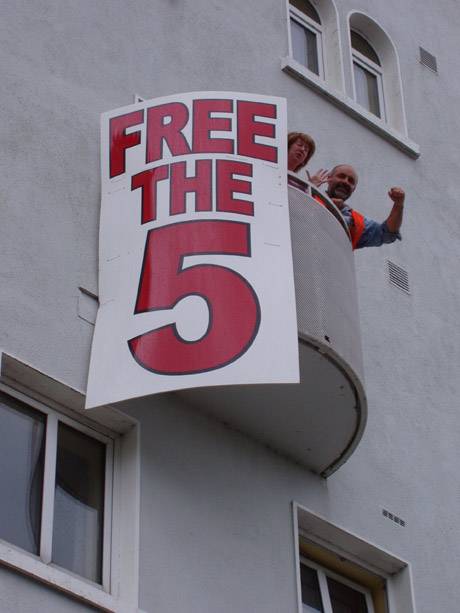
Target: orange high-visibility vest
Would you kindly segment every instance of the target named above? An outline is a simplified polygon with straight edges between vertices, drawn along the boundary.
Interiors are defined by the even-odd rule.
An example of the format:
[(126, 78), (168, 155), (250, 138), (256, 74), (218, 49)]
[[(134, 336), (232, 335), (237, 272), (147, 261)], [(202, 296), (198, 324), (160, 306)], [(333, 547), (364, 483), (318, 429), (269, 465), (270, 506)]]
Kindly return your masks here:
[[(349, 229), (351, 237), (352, 243), (352, 249), (355, 250), (363, 233), (365, 229), (365, 220), (364, 216), (355, 210), (351, 209), (352, 224), (349, 225)], [(312, 196), (317, 202), (323, 206), (325, 205), (321, 198), (316, 194)]]
[(353, 250), (355, 250), (363, 233), (365, 229), (365, 220), (364, 216), (355, 210), (351, 209), (351, 214), (353, 222), (349, 227), (350, 232), (352, 240), (352, 246)]

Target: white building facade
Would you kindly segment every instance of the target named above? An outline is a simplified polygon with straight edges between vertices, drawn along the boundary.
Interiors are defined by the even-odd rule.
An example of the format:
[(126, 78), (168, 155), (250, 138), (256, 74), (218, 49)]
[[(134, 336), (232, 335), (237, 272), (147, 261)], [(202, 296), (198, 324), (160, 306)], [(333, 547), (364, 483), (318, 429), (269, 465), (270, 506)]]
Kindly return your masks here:
[[(2, 194), (0, 328), (0, 437), (3, 454), (0, 469), (0, 613), (64, 612), (102, 610), (123, 613), (303, 613), (424, 613), (457, 611), (459, 455), (458, 381), (460, 336), (457, 323), (460, 287), (455, 268), (460, 252), (460, 214), (457, 203), (459, 121), (457, 115), (458, 85), (452, 61), (460, 23), (460, 10), (455, 2), (427, 3), (366, 0), (234, 0), (144, 0), (14, 1), (3, 5), (1, 123)], [(289, 130), (310, 133), (318, 146), (308, 170), (348, 163), (356, 167), (360, 180), (350, 203), (365, 215), (383, 222), (390, 210), (389, 187), (400, 184), (407, 192), (401, 242), (352, 253), (344, 231), (323, 207), (315, 209), (322, 218), (293, 224), (293, 248), (303, 383), (300, 392), (288, 388), (159, 394), (85, 412), (84, 403), (98, 295), (98, 242), (100, 203), (100, 114), (136, 100), (205, 90), (246, 92), (287, 98)], [(310, 307), (320, 313), (317, 328)]]

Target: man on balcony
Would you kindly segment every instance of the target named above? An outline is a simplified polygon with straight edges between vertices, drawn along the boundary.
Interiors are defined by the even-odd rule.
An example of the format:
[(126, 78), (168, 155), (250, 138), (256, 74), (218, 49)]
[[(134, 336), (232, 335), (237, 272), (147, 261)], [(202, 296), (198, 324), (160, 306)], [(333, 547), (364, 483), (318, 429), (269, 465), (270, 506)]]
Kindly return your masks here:
[(376, 246), (393, 242), (397, 239), (401, 239), (399, 231), (402, 223), (405, 194), (403, 189), (399, 187), (393, 187), (389, 190), (388, 194), (393, 203), (392, 208), (387, 218), (383, 223), (379, 223), (362, 215), (348, 206), (346, 202), (355, 190), (358, 180), (358, 176), (355, 169), (351, 165), (342, 164), (334, 167), (329, 174), (327, 178), (328, 187), (326, 193), (340, 210), (349, 228), (352, 240), (353, 250), (365, 247)]

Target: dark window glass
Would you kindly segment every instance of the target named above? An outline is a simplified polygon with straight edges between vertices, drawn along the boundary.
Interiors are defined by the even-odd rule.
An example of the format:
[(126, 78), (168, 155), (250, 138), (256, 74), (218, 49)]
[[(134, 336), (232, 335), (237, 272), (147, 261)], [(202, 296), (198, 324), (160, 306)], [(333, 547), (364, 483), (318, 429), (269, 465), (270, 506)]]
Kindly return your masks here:
[(0, 393), (0, 447), (1, 451), (0, 474), (0, 489), (2, 493), (0, 507), (0, 538), (35, 554), (39, 554), (44, 461), (46, 415), (33, 410), (4, 394)]
[(102, 559), (106, 445), (70, 427), (59, 423), (58, 435), (55, 498), (53, 535), (53, 562), (67, 569), (98, 583), (102, 583)]
[(353, 65), (357, 102), (372, 113), (379, 117), (381, 117), (378, 89), (377, 76), (355, 62)]
[(318, 24), (322, 24), (320, 18), (316, 10), (308, 0), (290, 0), (290, 4), (309, 17)]
[(323, 609), (317, 573), (315, 570), (303, 564), (300, 565), (301, 574), (301, 587), (302, 593), (303, 613), (323, 613)]
[(368, 610), (364, 594), (329, 577), (327, 579), (329, 592), (333, 613), (368, 613)]
[(363, 36), (352, 30), (350, 33), (351, 35), (351, 40), (352, 48), (356, 50), (379, 66), (381, 65), (380, 61), (378, 56), (372, 47)]
[(319, 75), (319, 68), (317, 42), (317, 35), (307, 28), (301, 25), (293, 19), (291, 19), (291, 36), (292, 40), (293, 56), (296, 61), (305, 66), (311, 71), (318, 75)]

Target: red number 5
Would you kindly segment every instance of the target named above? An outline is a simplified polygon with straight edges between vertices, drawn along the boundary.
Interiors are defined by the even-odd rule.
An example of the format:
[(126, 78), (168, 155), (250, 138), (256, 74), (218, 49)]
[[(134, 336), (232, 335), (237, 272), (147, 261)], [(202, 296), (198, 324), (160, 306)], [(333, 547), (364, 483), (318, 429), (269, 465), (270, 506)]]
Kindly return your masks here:
[(256, 337), (260, 323), (260, 308), (258, 299), (251, 285), (238, 273), (224, 266), (208, 264), (198, 264), (183, 269), (184, 258), (191, 255), (215, 254), (224, 255), (250, 256), (250, 226), (246, 223), (222, 220), (196, 220), (161, 227), (148, 232), (135, 310), (135, 314), (164, 309), (171, 309), (185, 296), (198, 295), (206, 301), (209, 311), (209, 323), (206, 333), (197, 341), (187, 341), (180, 337), (175, 324), (170, 324), (138, 336), (127, 341), (132, 354), (140, 365), (149, 370), (163, 375), (182, 375), (208, 371), (220, 368), (234, 361), (247, 351)]

